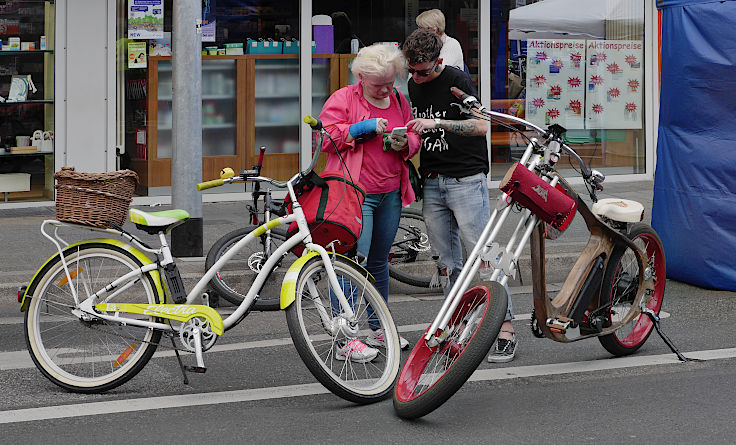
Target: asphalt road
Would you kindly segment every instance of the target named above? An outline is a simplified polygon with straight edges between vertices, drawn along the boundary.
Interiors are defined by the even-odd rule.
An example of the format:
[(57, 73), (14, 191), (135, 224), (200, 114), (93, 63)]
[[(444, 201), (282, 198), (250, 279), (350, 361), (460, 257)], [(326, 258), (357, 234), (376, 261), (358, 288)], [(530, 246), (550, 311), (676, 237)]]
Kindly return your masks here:
[[(162, 348), (141, 373), (123, 386), (101, 395), (79, 395), (62, 390), (46, 380), (34, 366), (25, 347), (23, 318), (15, 301), (15, 287), (25, 283), (51, 251), (49, 243), (37, 235), (41, 220), (53, 217), (53, 208), (6, 210), (0, 219), (0, 443), (169, 443), (173, 442), (300, 443), (427, 443), (458, 441), (470, 443), (549, 443), (562, 442), (608, 444), (628, 442), (653, 443), (733, 443), (736, 432), (732, 414), (736, 412), (735, 346), (732, 333), (736, 320), (736, 293), (707, 290), (668, 280), (663, 307), (663, 330), (686, 355), (705, 360), (680, 364), (659, 337), (654, 333), (640, 351), (628, 358), (612, 358), (595, 339), (568, 344), (533, 338), (527, 324), (532, 302), (523, 260), (520, 266), (524, 279), (511, 284), (520, 349), (514, 362), (502, 365), (483, 363), (465, 386), (440, 409), (413, 423), (396, 418), (390, 400), (367, 406), (355, 406), (327, 392), (309, 373), (294, 350), (282, 312), (252, 313), (242, 324), (228, 332), (204, 357), (209, 370), (203, 375), (190, 375), (191, 385), (183, 385), (176, 359)], [(414, 344), (441, 304), (441, 297), (392, 282), (390, 309), (402, 334)], [(547, 262), (551, 292), (555, 292), (586, 241), (585, 229), (577, 219), (549, 253), (555, 259)], [(243, 203), (205, 205), (205, 246), (242, 223)], [(610, 185), (608, 194), (641, 201), (651, 209), (651, 183)], [(180, 262), (189, 289), (203, 267), (202, 261)]]
[[(732, 420), (736, 407), (733, 366), (736, 362), (731, 329), (736, 317), (734, 293), (709, 291), (669, 280), (663, 309), (669, 316), (662, 321), (665, 331), (686, 355), (711, 359), (692, 363), (679, 363), (655, 333), (635, 356), (613, 360), (595, 339), (565, 345), (533, 337), (524, 319), (531, 311), (531, 298), (526, 288), (511, 288), (519, 320), (514, 322), (521, 343), (517, 359), (503, 366), (483, 363), (470, 382), (441, 408), (417, 422), (402, 421), (394, 415), (390, 401), (368, 406), (355, 406), (327, 393), (309, 374), (290, 343), (283, 313), (252, 313), (242, 325), (228, 332), (206, 356), (207, 374), (190, 376), (191, 384), (184, 386), (175, 359), (169, 355), (156, 356), (138, 376), (123, 386), (100, 396), (71, 394), (50, 384), (33, 366), (25, 349), (20, 318), (0, 317), (0, 389), (0, 429), (4, 443), (42, 442), (63, 443), (110, 443), (224, 440), (260, 443), (415, 443), (442, 440), (458, 440), (473, 443), (530, 443), (570, 441), (581, 443), (616, 443), (636, 441), (650, 443), (732, 443), (736, 433)], [(421, 297), (397, 296), (391, 308), (400, 331), (413, 343), (419, 339), (422, 324), (429, 322), (442, 300), (429, 295)]]

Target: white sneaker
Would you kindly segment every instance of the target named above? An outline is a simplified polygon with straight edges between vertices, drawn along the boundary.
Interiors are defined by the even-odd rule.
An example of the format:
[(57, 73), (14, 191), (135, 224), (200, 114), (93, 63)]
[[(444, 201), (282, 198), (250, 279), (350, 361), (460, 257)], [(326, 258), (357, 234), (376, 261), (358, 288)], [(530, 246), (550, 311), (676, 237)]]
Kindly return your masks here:
[(337, 346), (335, 354), (335, 358), (342, 361), (349, 360), (353, 362), (362, 363), (370, 362), (377, 357), (379, 351), (366, 345), (359, 340), (354, 339), (343, 346)]
[[(382, 328), (376, 330), (372, 330), (366, 339), (365, 343), (371, 346), (380, 347), (385, 347), (385, 338), (384, 333)], [(409, 343), (406, 339), (401, 336), (399, 336), (400, 349), (405, 349), (409, 347)]]

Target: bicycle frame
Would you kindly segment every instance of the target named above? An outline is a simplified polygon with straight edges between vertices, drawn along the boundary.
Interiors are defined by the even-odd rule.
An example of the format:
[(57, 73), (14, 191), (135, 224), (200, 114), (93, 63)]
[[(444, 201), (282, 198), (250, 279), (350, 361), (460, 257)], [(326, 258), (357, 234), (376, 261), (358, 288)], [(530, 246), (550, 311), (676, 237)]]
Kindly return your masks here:
[[(591, 234), (586, 246), (570, 272), (557, 296), (551, 302), (546, 292), (544, 228), (539, 219), (527, 209), (522, 209), (522, 215), (508, 243), (503, 248), (496, 240), (513, 207), (505, 193), (500, 196), (490, 218), (439, 312), (423, 337), (430, 347), (439, 344), (454, 312), (483, 261), (487, 261), (494, 270), (490, 278), (505, 288), (510, 278), (516, 277), (518, 261), (527, 242), (531, 239), (531, 251), (535, 316), (542, 331), (547, 337), (560, 342), (568, 342), (610, 333), (634, 319), (648, 303), (647, 297), (655, 290), (648, 258), (633, 242), (594, 215), (582, 199), (557, 172), (551, 172), (551, 179), (545, 178), (553, 187), (560, 183), (577, 203), (578, 212), (582, 215)], [(613, 248), (624, 243), (636, 253), (639, 270), (644, 271), (639, 277), (638, 291), (632, 306), (638, 310), (631, 310), (622, 321), (593, 334), (580, 335), (578, 329), (568, 329), (571, 312), (574, 308), (586, 280), (590, 274), (597, 258), (602, 257), (604, 270)], [(519, 162), (532, 171), (551, 154), (556, 156), (561, 148), (558, 144), (545, 151), (545, 156), (539, 155), (539, 147), (535, 147), (537, 141), (532, 139)], [(544, 130), (516, 117), (494, 112), (484, 112), (485, 116), (504, 119), (527, 126), (543, 134)], [(570, 150), (570, 155), (577, 159), (581, 165), (587, 168), (574, 151)], [(591, 300), (591, 305), (595, 300), (596, 293)]]
[[(343, 318), (353, 319), (354, 311), (345, 296), (339, 283), (327, 250), (322, 246), (312, 243), (310, 231), (302, 209), (299, 204), (290, 180), (287, 185), (292, 201), (292, 213), (263, 224), (239, 241), (209, 269), (188, 294), (185, 304), (194, 304), (203, 294), (208, 283), (221, 268), (238, 252), (250, 243), (255, 242), (261, 234), (278, 226), (296, 221), (299, 229), (297, 234), (288, 238), (268, 259), (256, 277), (244, 300), (233, 313), (222, 322), (226, 331), (242, 320), (244, 315), (253, 302), (271, 271), (283, 255), (303, 241), (307, 248), (304, 252), (317, 252), (324, 261), (332, 289), (341, 305)], [(142, 276), (174, 262), (170, 249), (163, 232), (159, 232), (161, 248), (155, 249), (146, 246), (133, 236), (113, 229), (101, 229), (49, 220), (45, 220), (41, 227), (41, 233), (57, 247), (68, 282), (73, 282), (63, 251), (62, 245), (69, 246), (58, 234), (58, 227), (69, 226), (118, 235), (133, 243), (142, 250), (163, 258), (161, 262), (148, 264), (127, 273), (95, 292), (91, 289), (85, 289), (89, 297), (81, 301), (75, 286), (69, 286), (80, 316), (91, 316), (109, 321), (144, 327), (172, 331), (171, 325), (100, 313), (94, 310), (95, 304), (104, 303), (134, 284), (133, 278)], [(44, 230), (49, 224), (55, 227), (53, 237)]]

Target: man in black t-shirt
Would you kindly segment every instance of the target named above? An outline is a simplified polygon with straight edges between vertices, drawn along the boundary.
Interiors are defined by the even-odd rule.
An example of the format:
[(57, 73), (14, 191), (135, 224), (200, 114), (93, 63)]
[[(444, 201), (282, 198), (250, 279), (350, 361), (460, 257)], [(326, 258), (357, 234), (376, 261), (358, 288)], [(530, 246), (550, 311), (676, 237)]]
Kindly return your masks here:
[[(490, 217), (490, 207), (486, 176), (489, 171), (488, 149), (486, 139), (488, 124), (483, 120), (462, 117), (458, 107), (450, 105), (461, 101), (452, 94), (450, 88), (455, 87), (476, 97), (477, 92), (468, 75), (453, 67), (443, 65), (439, 56), (442, 43), (438, 36), (429, 30), (418, 29), (409, 36), (402, 47), (408, 63), (411, 76), (408, 85), (414, 118), (406, 126), (421, 136), (420, 168), (424, 181), (423, 213), (431, 246), (439, 257), (434, 283), (440, 283), (446, 296), (457, 279), (464, 264), (461, 241), (471, 250), (476, 244)], [(487, 359), (491, 362), (508, 362), (514, 358), (517, 344), (511, 322), (512, 316), (511, 300), (509, 296), (507, 313), (496, 346)]]

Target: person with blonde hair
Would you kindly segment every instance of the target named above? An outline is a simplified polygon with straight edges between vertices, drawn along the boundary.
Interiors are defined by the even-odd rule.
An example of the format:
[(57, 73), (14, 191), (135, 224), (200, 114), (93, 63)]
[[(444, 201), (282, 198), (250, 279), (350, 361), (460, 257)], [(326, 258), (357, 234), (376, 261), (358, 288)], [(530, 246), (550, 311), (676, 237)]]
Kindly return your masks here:
[[(409, 173), (405, 162), (419, 151), (420, 140), (417, 134), (408, 131), (403, 135), (389, 136), (393, 128), (406, 126), (413, 118), (408, 100), (393, 87), (396, 76), (406, 76), (405, 59), (400, 50), (392, 46), (375, 44), (361, 49), (352, 63), (351, 70), (360, 82), (339, 89), (328, 98), (319, 116), (325, 129), (329, 132), (337, 147), (337, 153), (330, 139), (324, 141), (322, 150), (326, 155), (326, 170), (342, 170), (345, 165), (350, 178), (365, 187), (366, 197), (362, 209), (362, 231), (357, 244), (357, 252), (366, 258), (366, 269), (375, 277), (375, 287), (387, 302), (389, 285), (388, 256), (398, 228), (402, 205), (407, 206), (416, 199), (409, 180)], [(335, 359), (357, 362), (369, 362), (379, 354), (377, 348), (385, 344), (383, 331), (377, 320), (368, 322), (372, 330), (364, 342), (355, 339), (344, 345), (337, 345)], [(402, 336), (399, 341), (403, 350), (409, 344)], [(367, 307), (369, 321), (373, 310)]]
[(427, 29), (435, 33), (439, 36), (442, 43), (442, 47), (439, 56), (445, 66), (454, 66), (460, 70), (464, 70), (464, 64), (462, 48), (459, 42), (445, 33), (446, 22), (445, 17), (442, 11), (438, 9), (432, 9), (423, 12), (416, 17), (416, 23), (420, 28)]

